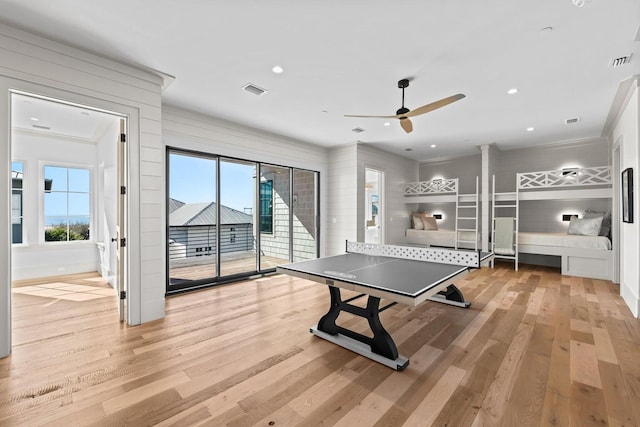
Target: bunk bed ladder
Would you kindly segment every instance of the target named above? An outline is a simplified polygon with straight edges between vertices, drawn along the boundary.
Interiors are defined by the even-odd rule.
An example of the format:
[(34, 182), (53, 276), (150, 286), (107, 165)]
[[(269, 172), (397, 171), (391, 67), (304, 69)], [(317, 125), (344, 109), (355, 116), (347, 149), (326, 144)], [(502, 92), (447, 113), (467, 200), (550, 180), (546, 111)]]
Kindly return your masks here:
[[(479, 197), (478, 178), (476, 175), (475, 194), (459, 194), (457, 184), (456, 187), (456, 213), (455, 236), (456, 236), (455, 247), (457, 250), (463, 243), (466, 249), (472, 244), (474, 250), (478, 250), (478, 227), (479, 205)], [(473, 233), (473, 241), (466, 237)]]
[[(517, 272), (518, 269), (518, 241), (519, 219), (519, 209), (518, 184), (516, 184), (516, 192), (496, 193), (495, 175), (492, 176), (492, 215), (491, 220), (492, 224), (491, 241), (491, 246), (495, 259), (506, 259), (514, 261), (514, 267)], [(515, 212), (514, 217), (504, 216), (499, 216), (498, 210), (506, 209), (510, 212)]]

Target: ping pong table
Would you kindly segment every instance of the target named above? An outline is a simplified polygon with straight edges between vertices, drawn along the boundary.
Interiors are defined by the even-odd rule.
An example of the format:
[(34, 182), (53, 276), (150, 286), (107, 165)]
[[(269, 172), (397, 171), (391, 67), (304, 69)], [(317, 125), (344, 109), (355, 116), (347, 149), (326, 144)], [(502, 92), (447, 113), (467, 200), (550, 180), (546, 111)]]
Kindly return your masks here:
[[(408, 358), (399, 355), (396, 344), (382, 325), (379, 313), (399, 303), (414, 306), (431, 300), (469, 308), (470, 302), (464, 300), (463, 294), (452, 282), (468, 274), (470, 270), (489, 263), (493, 258), (493, 254), (479, 251), (392, 245), (383, 245), (355, 242), (346, 242), (346, 253), (339, 255), (302, 261), (278, 266), (277, 272), (328, 285), (331, 300), (329, 310), (309, 332), (313, 334), (399, 371), (405, 369), (409, 363)], [(336, 320), (342, 311), (367, 319), (373, 337), (364, 335), (336, 324)], [(359, 295), (343, 300), (339, 289), (355, 290)], [(354, 300), (368, 296), (366, 307), (351, 304)], [(380, 308), (381, 299), (391, 302)]]

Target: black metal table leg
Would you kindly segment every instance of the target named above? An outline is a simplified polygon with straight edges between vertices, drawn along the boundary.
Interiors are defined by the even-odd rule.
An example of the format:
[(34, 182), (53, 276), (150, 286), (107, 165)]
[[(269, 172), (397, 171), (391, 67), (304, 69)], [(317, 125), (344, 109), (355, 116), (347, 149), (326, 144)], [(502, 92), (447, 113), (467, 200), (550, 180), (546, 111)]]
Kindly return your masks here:
[[(341, 300), (340, 288), (329, 286), (331, 301), (329, 310), (320, 320), (316, 328), (325, 334), (336, 337), (341, 335), (357, 342), (362, 343), (369, 347), (370, 352), (389, 361), (382, 361), (378, 358), (371, 357), (378, 361), (399, 370), (404, 369), (408, 364), (408, 359), (399, 356), (396, 346), (391, 336), (383, 327), (378, 313), (391, 305), (380, 309), (380, 297), (368, 296), (366, 308), (353, 305), (348, 302), (359, 297), (366, 296), (363, 294), (345, 301)], [(369, 337), (337, 325), (336, 321), (339, 314), (344, 311), (367, 319), (370, 328), (373, 336)], [(350, 346), (346, 346), (334, 340), (333, 341), (370, 358), (370, 356)], [(311, 332), (316, 333), (312, 327)]]

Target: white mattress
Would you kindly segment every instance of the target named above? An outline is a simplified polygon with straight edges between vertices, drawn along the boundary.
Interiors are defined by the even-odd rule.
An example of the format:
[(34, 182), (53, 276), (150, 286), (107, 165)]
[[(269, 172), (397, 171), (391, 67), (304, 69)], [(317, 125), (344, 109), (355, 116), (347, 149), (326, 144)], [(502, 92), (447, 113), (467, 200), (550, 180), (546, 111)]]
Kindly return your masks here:
[[(438, 246), (455, 247), (455, 230), (448, 230), (444, 229), (434, 230), (425, 230), (407, 229), (405, 234), (407, 238), (407, 243), (429, 246)], [(466, 241), (459, 244), (458, 247), (472, 249), (476, 248), (473, 242), (475, 239), (475, 233), (467, 231), (459, 231), (461, 240)], [(478, 248), (480, 247), (480, 232), (477, 236)]]
[(560, 247), (581, 248), (600, 249), (611, 250), (611, 242), (607, 237), (599, 236), (569, 235), (565, 233), (544, 233), (518, 232), (518, 245), (525, 245), (548, 246)]

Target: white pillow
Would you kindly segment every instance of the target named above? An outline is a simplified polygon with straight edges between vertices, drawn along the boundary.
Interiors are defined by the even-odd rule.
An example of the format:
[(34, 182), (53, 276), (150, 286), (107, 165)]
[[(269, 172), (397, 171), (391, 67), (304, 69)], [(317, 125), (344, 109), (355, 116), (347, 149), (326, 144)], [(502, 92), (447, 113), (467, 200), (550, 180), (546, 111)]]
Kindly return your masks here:
[(582, 218), (588, 218), (603, 217), (600, 231), (598, 235), (608, 237), (610, 233), (611, 225), (611, 211), (605, 212), (598, 212), (588, 209), (584, 211)]
[(423, 230), (424, 228), (424, 224), (421, 217), (415, 216), (413, 216), (413, 221), (414, 229), (419, 230)]
[(572, 235), (579, 235), (598, 236), (602, 225), (603, 216), (597, 216), (599, 217), (587, 218), (579, 218), (573, 217), (571, 218), (567, 234)]

